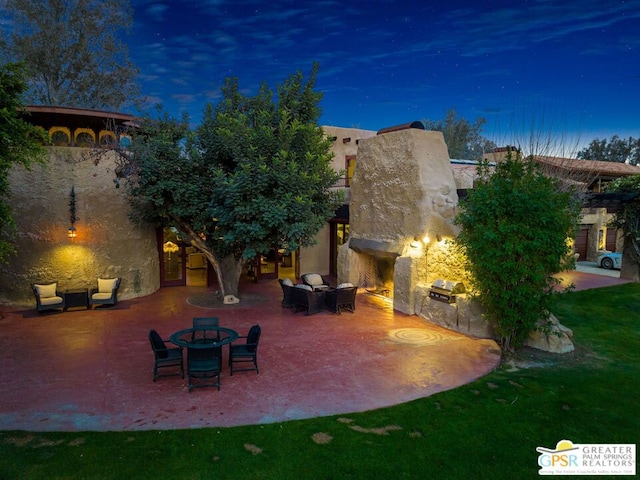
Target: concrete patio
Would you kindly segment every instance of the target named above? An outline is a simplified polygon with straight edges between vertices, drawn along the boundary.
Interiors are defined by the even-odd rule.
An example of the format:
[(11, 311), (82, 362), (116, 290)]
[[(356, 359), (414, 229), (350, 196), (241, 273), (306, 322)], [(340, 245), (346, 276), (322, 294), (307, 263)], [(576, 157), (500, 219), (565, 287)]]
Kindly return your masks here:
[[(2, 329), (0, 384), (0, 429), (36, 431), (95, 431), (192, 428), (266, 423), (369, 410), (402, 403), (462, 385), (491, 372), (500, 362), (500, 352), (494, 341), (471, 338), (431, 325), (418, 317), (394, 312), (389, 301), (360, 292), (355, 313), (334, 314), (326, 312), (308, 316), (281, 307), (282, 293), (276, 279), (259, 284), (245, 283), (240, 288), (247, 301), (236, 306), (206, 305), (207, 295), (213, 298), (213, 291), (200, 287), (168, 287), (146, 297), (119, 302), (116, 307), (93, 310), (76, 309), (62, 313), (38, 314), (34, 308), (0, 308), (0, 325)], [(187, 381), (177, 376), (152, 381), (153, 355), (146, 335), (153, 327), (166, 339), (175, 331), (189, 327), (194, 316), (219, 316), (221, 326), (233, 328), (243, 335), (256, 322), (263, 327), (258, 356), (260, 372), (240, 372), (231, 377), (227, 366), (222, 371), (221, 390), (206, 388), (187, 393)], [(623, 283), (620, 279), (573, 271), (565, 280), (574, 282), (579, 289)], [(224, 347), (225, 364), (228, 347)]]

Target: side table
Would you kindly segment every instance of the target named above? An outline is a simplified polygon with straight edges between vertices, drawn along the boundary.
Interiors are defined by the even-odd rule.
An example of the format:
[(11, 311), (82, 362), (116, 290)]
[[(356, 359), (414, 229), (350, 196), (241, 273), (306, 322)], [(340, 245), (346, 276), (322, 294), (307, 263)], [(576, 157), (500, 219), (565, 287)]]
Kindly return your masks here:
[(64, 293), (66, 308), (83, 307), (89, 309), (88, 293), (88, 289), (86, 288), (84, 289), (80, 289), (66, 290)]

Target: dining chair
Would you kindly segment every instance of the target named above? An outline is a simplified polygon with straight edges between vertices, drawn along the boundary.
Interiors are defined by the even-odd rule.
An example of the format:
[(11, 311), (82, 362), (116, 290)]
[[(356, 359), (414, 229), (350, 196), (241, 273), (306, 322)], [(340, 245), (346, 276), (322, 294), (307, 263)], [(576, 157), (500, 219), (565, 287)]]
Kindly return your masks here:
[(187, 347), (188, 392), (195, 388), (210, 387), (215, 387), (220, 391), (221, 355), (221, 347), (202, 348), (203, 345), (197, 348), (195, 346)]
[[(159, 377), (179, 375), (184, 378), (182, 347), (169, 348), (165, 345), (169, 342), (162, 339), (156, 330), (151, 329), (148, 335), (149, 340), (154, 353), (155, 360), (153, 372), (153, 381), (155, 382)], [(160, 369), (170, 368), (173, 367), (179, 367), (181, 373), (169, 374), (159, 374)]]
[(229, 357), (230, 374), (232, 377), (234, 370), (233, 364), (238, 363), (252, 363), (253, 367), (237, 369), (236, 367), (235, 371), (250, 371), (255, 370), (258, 374), (259, 372), (257, 361), (257, 355), (258, 345), (261, 334), (261, 327), (258, 325), (253, 325), (246, 336), (240, 336), (238, 339), (244, 338), (246, 342), (237, 344), (230, 344)]
[[(219, 327), (219, 317), (194, 317), (192, 323), (192, 328), (205, 327)], [(207, 331), (202, 329), (202, 336), (197, 335), (198, 332), (194, 332), (192, 336), (192, 341), (198, 337), (203, 340), (207, 338)], [(215, 333), (216, 342), (220, 340), (220, 335), (217, 330)]]

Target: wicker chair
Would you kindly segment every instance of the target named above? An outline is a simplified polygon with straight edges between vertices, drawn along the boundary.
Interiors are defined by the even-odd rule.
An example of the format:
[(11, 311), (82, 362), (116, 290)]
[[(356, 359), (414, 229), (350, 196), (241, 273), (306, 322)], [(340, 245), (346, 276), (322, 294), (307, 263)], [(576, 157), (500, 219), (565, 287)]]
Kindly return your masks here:
[(303, 283), (310, 286), (315, 290), (320, 289), (328, 289), (330, 286), (329, 281), (324, 277), (319, 274), (315, 273), (306, 273), (301, 276)]
[(357, 291), (357, 287), (353, 286), (339, 286), (335, 289), (326, 292), (326, 305), (327, 309), (334, 313), (341, 314), (342, 309), (355, 313), (355, 303)]
[(296, 312), (301, 311), (306, 311), (306, 315), (318, 313), (324, 310), (325, 306), (325, 298), (326, 292), (323, 290), (319, 290), (315, 291), (311, 289), (312, 287), (304, 285), (299, 285), (292, 288), (292, 301)]
[(293, 284), (289, 285), (288, 282), (283, 281), (282, 279), (278, 279), (283, 292), (283, 299), (281, 303), (282, 307), (287, 308), (292, 308), (296, 306), (293, 302), (293, 289), (295, 288)]
[(89, 295), (89, 302), (90, 306), (97, 305), (101, 305), (114, 306), (117, 302), (117, 291), (120, 285), (121, 278), (107, 279), (100, 278), (97, 280), (98, 288), (91, 289)]
[(36, 307), (38, 312), (40, 312), (59, 309), (63, 311), (66, 307), (65, 297), (63, 293), (57, 290), (57, 282), (51, 282), (43, 284), (33, 284), (31, 285), (36, 301)]

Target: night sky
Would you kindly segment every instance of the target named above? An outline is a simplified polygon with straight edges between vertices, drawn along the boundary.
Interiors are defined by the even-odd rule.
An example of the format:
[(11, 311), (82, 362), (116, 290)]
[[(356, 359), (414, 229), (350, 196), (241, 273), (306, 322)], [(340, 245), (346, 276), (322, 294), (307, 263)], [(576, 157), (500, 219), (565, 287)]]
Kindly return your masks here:
[(141, 87), (150, 102), (161, 102), (174, 117), (185, 111), (198, 124), (206, 101), (217, 102), (225, 77), (238, 76), (243, 93), (254, 94), (263, 80), (273, 87), (295, 71), (309, 72), (314, 61), (321, 63), (317, 87), (323, 94), (321, 124), (374, 130), (415, 120), (443, 118), (449, 108), (471, 121), (483, 116), (488, 121), (482, 132), (500, 144), (510, 141), (511, 135), (526, 136), (541, 131), (585, 143), (596, 137), (607, 138), (613, 135), (640, 137), (640, 0), (511, 0), (507, 1), (417, 0), (337, 1), (233, 0), (132, 0), (135, 26), (127, 40), (132, 60), (141, 69)]

